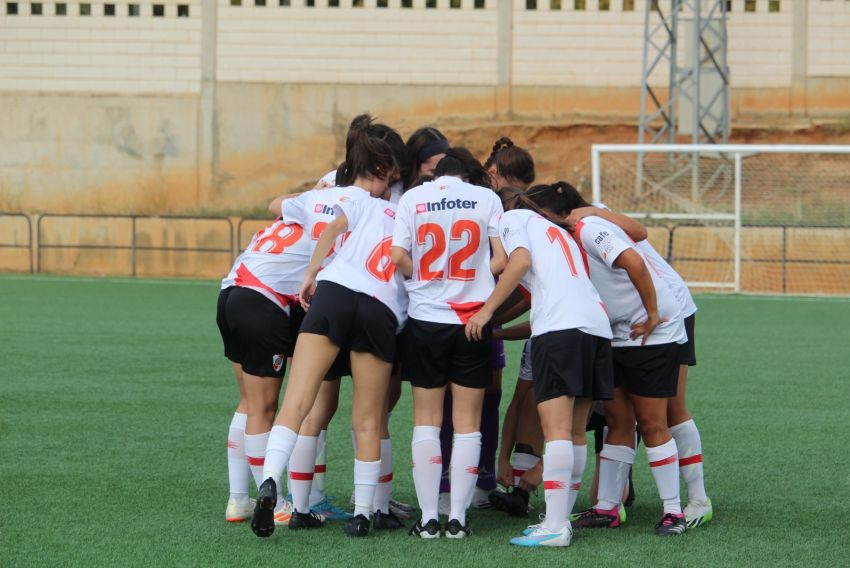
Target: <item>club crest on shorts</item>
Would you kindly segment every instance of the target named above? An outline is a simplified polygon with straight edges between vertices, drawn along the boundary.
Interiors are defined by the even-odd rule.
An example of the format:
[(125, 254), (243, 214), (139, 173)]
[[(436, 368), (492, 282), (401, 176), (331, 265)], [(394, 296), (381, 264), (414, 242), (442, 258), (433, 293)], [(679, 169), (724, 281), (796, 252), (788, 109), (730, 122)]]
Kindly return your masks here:
[(285, 356), (281, 354), (274, 354), (273, 357), (273, 368), (275, 372), (279, 372), (282, 368), (285, 360)]

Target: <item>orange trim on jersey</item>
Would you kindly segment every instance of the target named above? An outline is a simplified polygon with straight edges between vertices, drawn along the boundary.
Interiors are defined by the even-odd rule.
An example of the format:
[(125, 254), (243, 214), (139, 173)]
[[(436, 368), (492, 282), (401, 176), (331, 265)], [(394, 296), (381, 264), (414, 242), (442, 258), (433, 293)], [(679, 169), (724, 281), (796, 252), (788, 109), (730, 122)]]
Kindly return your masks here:
[(456, 314), (463, 324), (467, 324), (471, 318), (483, 307), (484, 302), (467, 302), (463, 303), (447, 302), (450, 307)]
[(700, 454), (695, 455), (679, 459), (679, 466), (682, 467), (702, 462), (702, 455)]
[(584, 226), (583, 221), (579, 221), (576, 225), (574, 230), (575, 234), (575, 238), (574, 239), (580, 250), (584, 266), (586, 270), (586, 273), (589, 277), (589, 265), (586, 251), (582, 243), (580, 233)]
[(283, 308), (295, 303), (295, 297), (279, 293), (272, 288), (262, 282), (241, 262), (236, 273), (236, 278), (234, 282), (235, 286), (261, 289), (271, 294), (280, 304)]

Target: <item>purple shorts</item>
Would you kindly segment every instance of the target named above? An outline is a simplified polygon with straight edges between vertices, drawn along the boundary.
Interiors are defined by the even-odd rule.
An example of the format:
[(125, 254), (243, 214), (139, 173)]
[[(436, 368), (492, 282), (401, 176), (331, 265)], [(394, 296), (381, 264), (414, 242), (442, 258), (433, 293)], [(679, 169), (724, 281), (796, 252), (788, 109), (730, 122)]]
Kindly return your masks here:
[[(495, 340), (492, 342), (491, 359), (492, 367), (494, 371), (504, 369), (506, 366), (506, 359), (504, 345), (504, 340)], [(501, 328), (501, 326), (493, 326), (494, 331)]]

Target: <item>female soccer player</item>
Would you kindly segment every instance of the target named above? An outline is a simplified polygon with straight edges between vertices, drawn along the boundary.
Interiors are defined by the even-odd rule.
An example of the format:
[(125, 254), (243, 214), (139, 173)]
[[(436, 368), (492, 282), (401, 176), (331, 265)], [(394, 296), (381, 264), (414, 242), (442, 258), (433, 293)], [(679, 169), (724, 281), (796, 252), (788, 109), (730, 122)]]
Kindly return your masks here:
[(259, 487), (266, 444), (278, 403), (278, 398), (287, 358), (291, 356), (297, 330), (292, 328), (289, 315), (310, 257), (310, 242), (302, 226), (278, 219), (254, 236), (246, 249), (236, 260), (229, 274), (223, 281), (217, 309), (217, 322), (225, 348), (225, 355), (232, 363), (240, 390), (240, 401), (230, 427), (228, 442), (228, 464), (231, 493), (225, 515), (226, 521), (237, 522), (248, 520), (252, 504), (248, 498), (248, 487), (251, 473)]
[(401, 177), (405, 190), (411, 188), (420, 177), (433, 175), (437, 165), (445, 155), (449, 147), (449, 143), (445, 136), (438, 129), (431, 127), (422, 127), (413, 132), (406, 142), (407, 152), (407, 160), (402, 166)]
[[(686, 339), (681, 309), (670, 289), (651, 267), (621, 228), (599, 217), (587, 217), (575, 226), (573, 233), (587, 254), (590, 277), (605, 303), (613, 332), (614, 369), (616, 385), (614, 399), (605, 403), (608, 437), (601, 456), (598, 503), (575, 522), (575, 527), (615, 527), (620, 525), (619, 505), (629, 469), (634, 460), (634, 425), (636, 417), (660, 496), (664, 503), (664, 515), (655, 528), (658, 535), (680, 535), (687, 529), (680, 505), (677, 448), (667, 426), (667, 399), (676, 394), (680, 346)], [(574, 188), (564, 181), (552, 185), (531, 187), (527, 195), (542, 208), (564, 219), (575, 208), (588, 205)]]
[(401, 197), (393, 237), (392, 260), (410, 280), (405, 283), (411, 299), (405, 341), (404, 365), (413, 387), (415, 425), (412, 444), (415, 484), (422, 515), (410, 534), (428, 539), (439, 537), (438, 504), (442, 456), (439, 441), (444, 396), (449, 383), (453, 397), (453, 423), (455, 432), (451, 465), (451, 510), (445, 531), (448, 538), (463, 538), (471, 533), (466, 515), (477, 478), (481, 444), (480, 421), (485, 388), (492, 381), (490, 329), (486, 329), (481, 341), (469, 341), (464, 334), (464, 324), (494, 288), (494, 275), (505, 263), (505, 254), (497, 235), (497, 221), (503, 210), (499, 198), (487, 187), (488, 177), (480, 163), (464, 148), (449, 149), (435, 170), (436, 179), (409, 190)]
[[(398, 165), (388, 144), (367, 134), (372, 117), (361, 115), (354, 120), (349, 131), (344, 173), (336, 181), (341, 185), (354, 185), (369, 193), (371, 198), (335, 202), (336, 219), (322, 232), (306, 272), (300, 292), (301, 302), (307, 312), (296, 343), (288, 389), (267, 445), (263, 477), (252, 521), (252, 528), (257, 536), (266, 537), (274, 532), (273, 511), (279, 496), (277, 488), (297, 440), (297, 433), (314, 402), (322, 381), (342, 349), (349, 351), (354, 386), (352, 420), (357, 442), (354, 470), (356, 501), (354, 515), (345, 525), (345, 532), (351, 536), (362, 537), (368, 535), (374, 495), (380, 473), (380, 433), (392, 365), (396, 355), (396, 335), (404, 324), (407, 301), (401, 279), (388, 259), (395, 208), (392, 204), (378, 197), (384, 194)], [(347, 232), (348, 237), (330, 264), (319, 273), (322, 263), (338, 238)]]
[(604, 306), (582, 262), (581, 250), (569, 233), (545, 217), (543, 212), (518, 189), (506, 189), (501, 192), (506, 211), (499, 222), (499, 232), (510, 259), (493, 292), (480, 310), (467, 322), (466, 333), (472, 339), (480, 338), (483, 327), (521, 282), (532, 296), (531, 324), (533, 340), (531, 347), (534, 392), (546, 441), (543, 460), (543, 475), (546, 505), (546, 521), (523, 536), (511, 539), (512, 544), (529, 547), (566, 547), (571, 543), (572, 531), (568, 518), (570, 507), (570, 487), (575, 465), (573, 442), (574, 434), (584, 432), (588, 411), (594, 399), (610, 399), (613, 394), (613, 372), (610, 340), (612, 336)]
[[(704, 483), (701, 440), (699, 431), (688, 410), (685, 398), (688, 372), (688, 367), (696, 365), (695, 342), (695, 316), (697, 307), (687, 286), (683, 279), (646, 239), (646, 231), (639, 222), (612, 212), (602, 204), (589, 207), (582, 207), (572, 211), (567, 221), (573, 224), (588, 216), (595, 215), (607, 218), (628, 232), (640, 250), (672, 291), (683, 310), (687, 341), (682, 347), (676, 395), (668, 400), (667, 417), (670, 431), (677, 444), (680, 472), (688, 488), (688, 504), (683, 510), (689, 528), (697, 527), (712, 520), (713, 512), (711, 501), (707, 496)], [(624, 223), (624, 217), (631, 226), (631, 232)], [(636, 226), (644, 230), (642, 235), (637, 231)]]

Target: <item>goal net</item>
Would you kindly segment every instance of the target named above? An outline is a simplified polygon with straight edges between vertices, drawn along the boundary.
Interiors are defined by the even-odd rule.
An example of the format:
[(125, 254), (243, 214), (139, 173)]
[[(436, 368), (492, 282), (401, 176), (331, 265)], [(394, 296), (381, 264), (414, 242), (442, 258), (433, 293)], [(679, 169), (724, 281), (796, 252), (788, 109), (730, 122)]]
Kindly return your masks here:
[(592, 198), (612, 209), (638, 218), (648, 226), (650, 242), (694, 288), (761, 293), (850, 295), (850, 146), (735, 145), (594, 145), (592, 152)]

